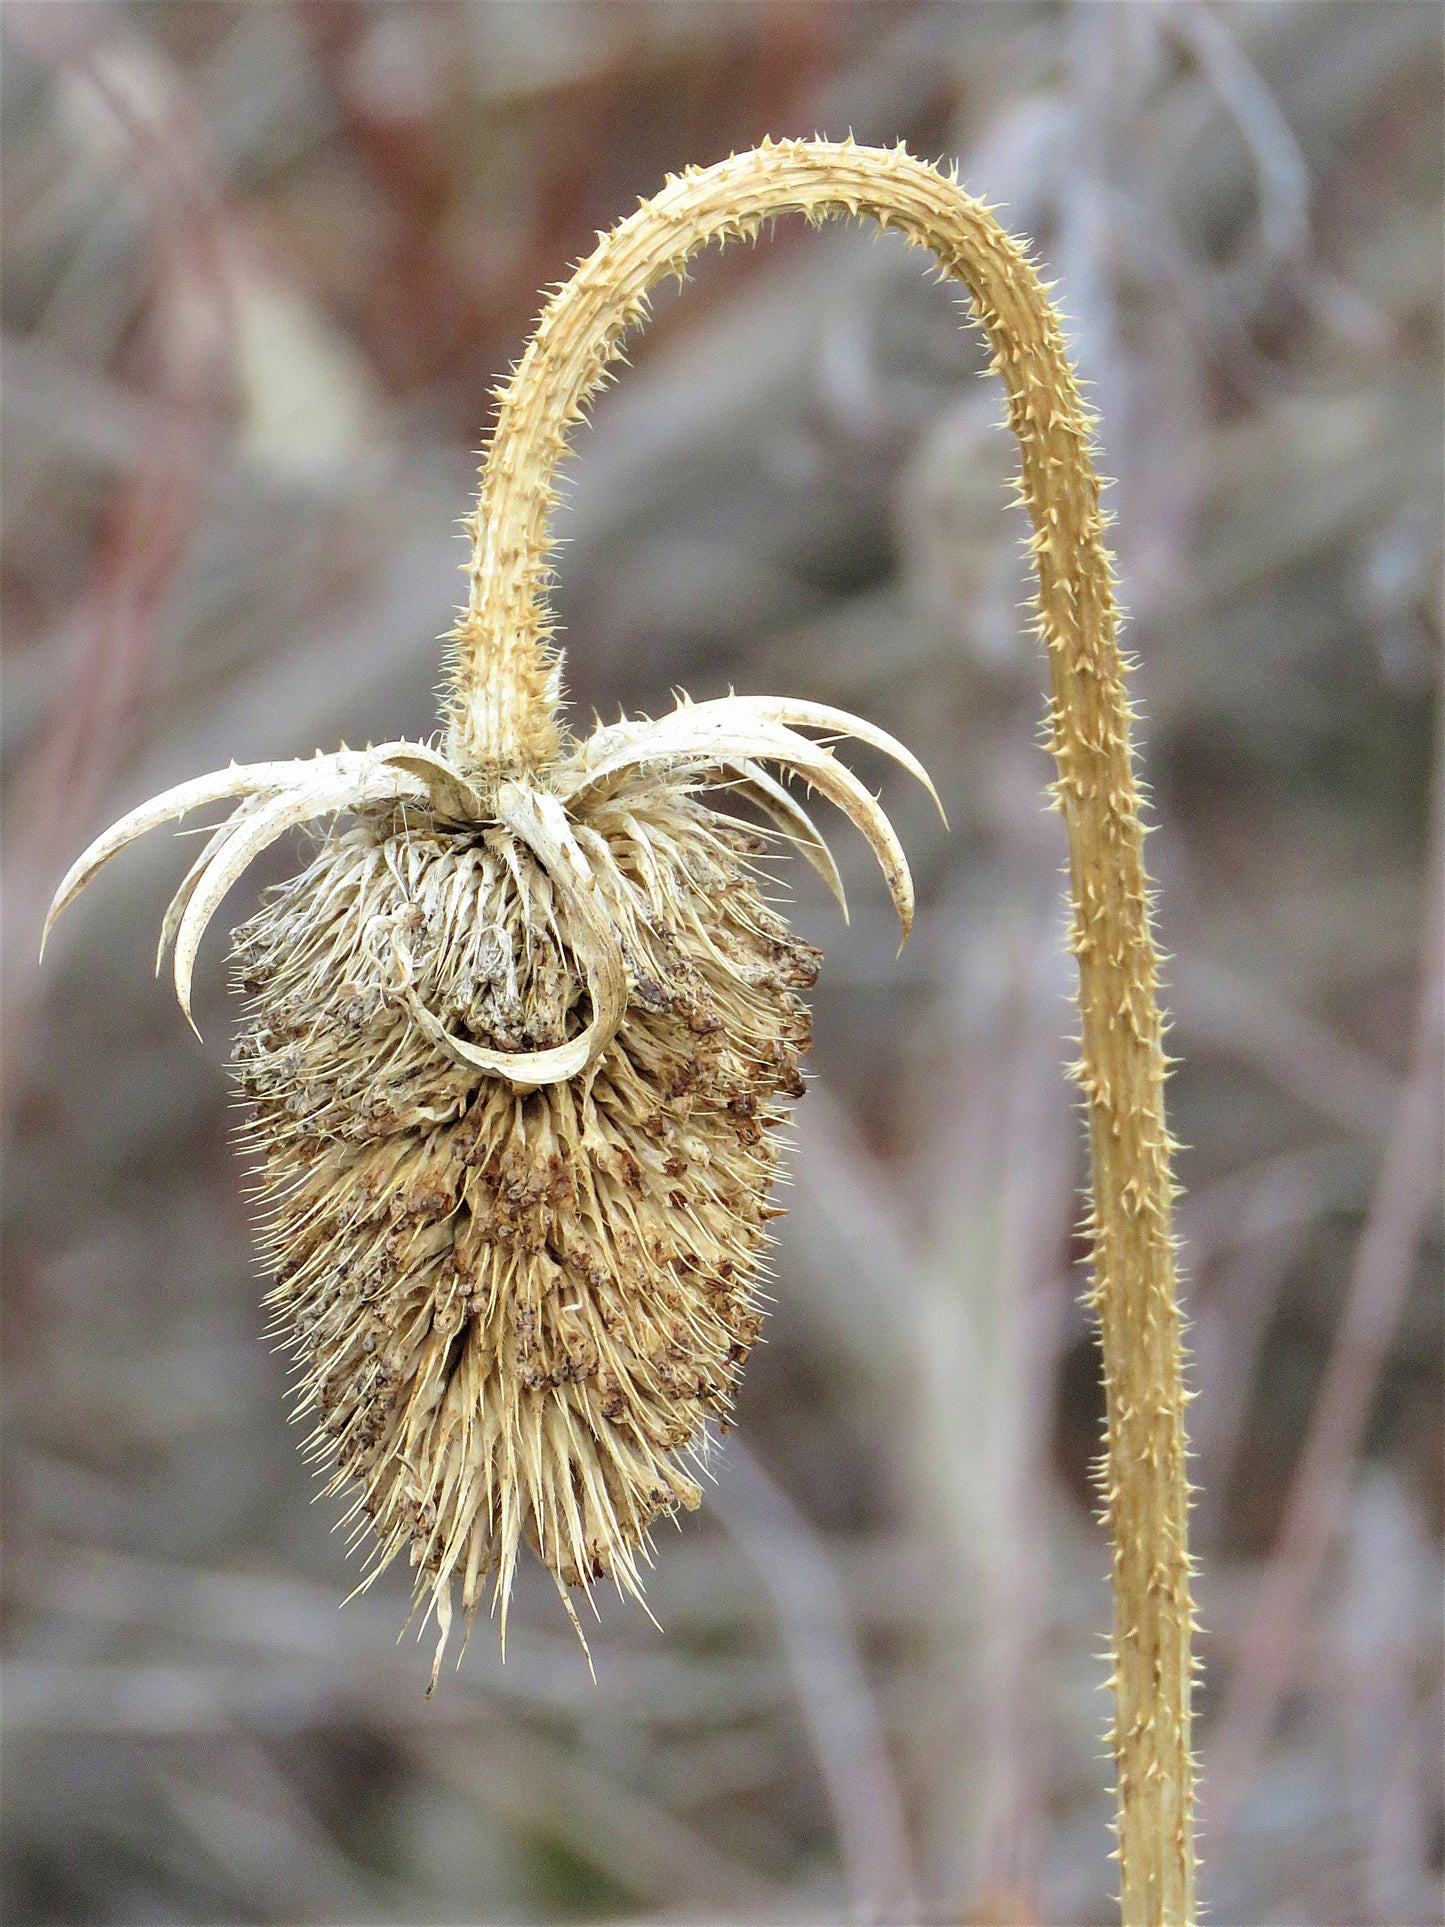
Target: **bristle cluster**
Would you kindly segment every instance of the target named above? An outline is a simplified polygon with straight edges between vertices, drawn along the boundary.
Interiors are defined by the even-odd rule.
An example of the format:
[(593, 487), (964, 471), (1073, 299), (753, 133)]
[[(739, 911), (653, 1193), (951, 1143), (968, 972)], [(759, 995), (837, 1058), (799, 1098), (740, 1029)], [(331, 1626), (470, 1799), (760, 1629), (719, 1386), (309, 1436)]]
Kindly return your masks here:
[(534, 1546), (562, 1589), (606, 1576), (637, 1597), (651, 1522), (663, 1511), (696, 1505), (707, 1417), (726, 1418), (736, 1376), (759, 1329), (754, 1294), (784, 1102), (799, 1095), (809, 1015), (796, 993), (816, 980), (819, 953), (794, 938), (761, 896), (751, 861), (770, 845), (699, 801), (696, 792), (728, 788), (799, 850), (847, 909), (833, 856), (810, 815), (769, 764), (837, 803), (874, 849), (906, 936), (915, 899), (905, 854), (879, 802), (813, 731), (865, 741), (933, 788), (914, 756), (875, 725), (809, 700), (731, 697), (599, 728), (540, 772), (452, 762), (431, 744), (403, 741), (296, 762), (235, 766), (181, 784), (127, 813), (77, 858), (58, 888), (47, 927), (103, 866), (155, 826), (228, 802), (162, 921), (159, 963), (174, 944), (176, 993), (187, 1015), (196, 951), (225, 895), (253, 858), (288, 831), (319, 819), (352, 818), (235, 938), (236, 977), (250, 1007), (234, 1058), (264, 1210), (260, 1239), (277, 1331), (294, 1350), (313, 1451), (356, 1496), (348, 1517), (373, 1544), (367, 1583), (405, 1547), (417, 1571), (416, 1598), (439, 1622), (438, 1665), (452, 1615), (455, 1582), (469, 1624), (491, 1579), (503, 1622), (521, 1544)]
[(591, 1012), (574, 911), (528, 847), (503, 827), (457, 829), (409, 808), (373, 812), (331, 838), (236, 936), (236, 972), (250, 1004), (234, 1058), (266, 1213), (260, 1245), (276, 1280), (268, 1302), (298, 1364), (298, 1412), (313, 1420), (312, 1448), (356, 1494), (350, 1517), (373, 1534), (372, 1576), (406, 1548), (445, 1641), (455, 1579), (469, 1622), (490, 1587), (504, 1609), (523, 1541), (569, 1586), (608, 1576), (635, 1594), (649, 1527), (661, 1512), (696, 1505), (707, 1418), (726, 1419), (735, 1378), (760, 1327), (755, 1285), (784, 1101), (802, 1093), (797, 1054), (809, 1044), (809, 1014), (796, 992), (815, 981), (818, 959), (764, 902), (747, 860), (765, 846), (673, 785), (655, 777), (622, 795), (596, 799), (574, 822), (627, 967), (627, 1016), (587, 1074), (524, 1092), (443, 1052), (413, 1018), (417, 1001), (455, 1035), (507, 1053), (548, 1049), (584, 1027)]

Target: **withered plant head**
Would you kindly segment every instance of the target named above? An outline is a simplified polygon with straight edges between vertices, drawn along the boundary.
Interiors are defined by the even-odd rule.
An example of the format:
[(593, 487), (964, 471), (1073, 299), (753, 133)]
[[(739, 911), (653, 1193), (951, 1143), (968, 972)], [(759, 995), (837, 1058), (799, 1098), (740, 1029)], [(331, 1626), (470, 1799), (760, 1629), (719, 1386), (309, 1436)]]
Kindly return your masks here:
[[(916, 758), (879, 728), (817, 703), (733, 696), (570, 736), (560, 718), (560, 656), (527, 592), (545, 581), (545, 521), (561, 434), (544, 426), (560, 363), (562, 292), (507, 392), (484, 476), (469, 606), (457, 625), (445, 738), (230, 769), (183, 784), (122, 817), (61, 881), (46, 928), (110, 858), (152, 828), (216, 803), (231, 803), (164, 915), (157, 968), (173, 947), (175, 989), (187, 1019), (197, 946), (223, 898), (255, 857), (291, 829), (329, 821), (316, 854), (233, 935), (233, 978), (246, 1003), (232, 1066), (246, 1108), (275, 1331), (296, 1359), (297, 1414), (371, 1556), (365, 1585), (404, 1550), (416, 1572), (416, 1600), (438, 1619), (437, 1673), (457, 1594), (468, 1624), (488, 1595), (505, 1617), (520, 1547), (530, 1545), (566, 1591), (605, 1577), (636, 1597), (658, 1515), (696, 1506), (710, 1418), (725, 1427), (738, 1374), (759, 1331), (758, 1283), (786, 1106), (799, 1095), (819, 953), (793, 936), (761, 887), (756, 862), (776, 836), (799, 848), (847, 909), (829, 848), (785, 778), (795, 778), (842, 809), (874, 847), (907, 938), (914, 902), (904, 851), (877, 801), (821, 739), (851, 737), (885, 752), (933, 790)], [(770, 826), (762, 836), (729, 813), (738, 798)], [(606, 289), (592, 258), (572, 285)], [(603, 348), (621, 332), (608, 308)]]
[(1091, 435), (1057, 317), (1025, 252), (954, 179), (904, 154), (815, 141), (775, 143), (677, 178), (608, 235), (551, 300), (501, 402), (475, 516), (468, 602), (453, 634), (442, 740), (227, 771), (175, 789), (117, 823), (62, 881), (52, 918), (108, 858), (146, 830), (207, 803), (234, 801), (165, 916), (183, 1009), (201, 933), (250, 858), (293, 827), (324, 818), (333, 826), (310, 865), (236, 935), (236, 972), (249, 1001), (235, 1062), (259, 1167), (277, 1327), (295, 1350), (314, 1443), (381, 1568), (405, 1546), (445, 1641), (456, 1584), (469, 1619), (490, 1585), (503, 1613), (522, 1541), (533, 1545), (563, 1590), (606, 1575), (634, 1593), (657, 1514), (694, 1503), (708, 1415), (721, 1419), (758, 1324), (756, 1288), (784, 1105), (797, 1094), (816, 953), (791, 938), (749, 868), (760, 842), (706, 797), (722, 787), (745, 799), (841, 892), (828, 849), (783, 778), (795, 777), (841, 807), (873, 844), (907, 935), (913, 896), (901, 847), (875, 801), (818, 737), (861, 739), (928, 779), (902, 746), (856, 719), (814, 704), (732, 697), (571, 738), (560, 716), (561, 661), (547, 607), (555, 472), (570, 433), (657, 284), (710, 242), (752, 235), (774, 214), (869, 215), (900, 230), (968, 289), (1006, 391), (1037, 576), (1036, 625), (1050, 662), (1054, 797), (1068, 837), (1083, 1093), (1092, 1152), (1094, 1287), (1107, 1406), (1104, 1490), (1113, 1557), (1113, 1730), (1123, 1919), (1179, 1927), (1194, 1919), (1191, 1615), (1183, 1384), (1157, 971), (1125, 676)]

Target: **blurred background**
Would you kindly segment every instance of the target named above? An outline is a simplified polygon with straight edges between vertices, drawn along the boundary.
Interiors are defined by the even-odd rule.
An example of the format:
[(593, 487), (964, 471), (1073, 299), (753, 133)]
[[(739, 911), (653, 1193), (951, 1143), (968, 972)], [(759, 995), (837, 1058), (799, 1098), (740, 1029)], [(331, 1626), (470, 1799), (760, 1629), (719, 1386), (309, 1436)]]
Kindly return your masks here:
[[(578, 721), (737, 689), (815, 697), (864, 713), (908, 741), (938, 779), (951, 834), (906, 779), (871, 767), (915, 864), (921, 912), (903, 958), (872, 860), (840, 828), (851, 928), (801, 864), (784, 868), (802, 932), (827, 947), (771, 1315), (703, 1513), (661, 1534), (652, 1609), (604, 1601), (594, 1686), (541, 1571), (528, 1575), (504, 1668), (485, 1626), (430, 1705), (401, 1570), (340, 1612), (354, 1575), (285, 1422), (285, 1365), (265, 1348), (223, 1071), (230, 1021), (220, 940), (202, 954), (199, 1047), (150, 969), (160, 913), (193, 848), (157, 835), (105, 872), (35, 969), (41, 911), (64, 865), (122, 807), (217, 764), (428, 731), (491, 386), (521, 350), (545, 287), (671, 170), (780, 133), (854, 135), (951, 160), (1049, 265), (1101, 418), (1169, 964), (1198, 1506), (1204, 1891), (1215, 1923), (1418, 1923), (1442, 1918), (1440, 1181), (1441, 15), (1436, 4), (457, 3), (13, 4), (4, 11), (5, 1451), (3, 1889), (14, 1922), (922, 1921), (1075, 1924), (1113, 1917), (1103, 1693), (1108, 1551), (1091, 1512), (1102, 1399), (1080, 1274), (1081, 1129), (1060, 1069), (1071, 1054), (1059, 820), (1044, 813), (1043, 662), (1020, 624), (1025, 582), (1000, 393), (955, 299), (887, 236), (787, 222), (665, 296), (572, 466), (559, 597)], [(235, 893), (234, 917), (299, 858), (289, 849)]]

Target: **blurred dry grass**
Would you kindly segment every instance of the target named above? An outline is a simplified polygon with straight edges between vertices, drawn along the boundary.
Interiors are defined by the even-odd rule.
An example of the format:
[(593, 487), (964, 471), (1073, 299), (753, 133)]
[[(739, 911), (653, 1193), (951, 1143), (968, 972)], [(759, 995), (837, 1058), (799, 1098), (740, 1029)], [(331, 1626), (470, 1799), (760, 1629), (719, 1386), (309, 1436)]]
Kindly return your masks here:
[(643, 340), (574, 470), (561, 594), (578, 709), (774, 688), (849, 705), (902, 735), (936, 774), (954, 833), (889, 785), (924, 901), (900, 963), (864, 852), (844, 852), (855, 921), (842, 931), (809, 874), (789, 866), (803, 930), (828, 948), (772, 1318), (704, 1516), (663, 1541), (651, 1597), (666, 1632), (613, 1603), (592, 1687), (545, 1584), (530, 1590), (504, 1670), (484, 1632), (431, 1706), (423, 1652), (393, 1645), (405, 1579), (337, 1613), (349, 1576), (282, 1423), (283, 1369), (265, 1353), (226, 1115), (223, 970), (211, 955), (196, 1047), (147, 969), (178, 855), (162, 838), (133, 852), (73, 915), (41, 980), (32, 963), (42, 901), (75, 848), (129, 800), (219, 762), (426, 729), (488, 387), (524, 340), (540, 289), (669, 169), (778, 132), (846, 132), (953, 157), (1051, 262), (1101, 414), (1159, 831), (1151, 843), (1171, 968), (1191, 1317), (1204, 1638), (1205, 1890), (1216, 1922), (1401, 1923), (1441, 1919), (1441, 1410), (1438, 697), (1441, 587), (1441, 17), (1425, 0), (1270, 5), (228, 4), (10, 5), (3, 20), (6, 1311), (4, 1890), (15, 1922), (898, 1918), (1076, 1923), (1110, 1918), (1099, 1682), (1107, 1558), (1089, 1510), (1099, 1391), (1076, 1271), (1081, 1144), (1060, 1070), (1069, 1050), (1057, 822), (1042, 813), (1041, 667), (1017, 627), (1021, 569), (997, 394), (949, 296), (871, 234), (781, 230), (766, 249), (707, 265)]

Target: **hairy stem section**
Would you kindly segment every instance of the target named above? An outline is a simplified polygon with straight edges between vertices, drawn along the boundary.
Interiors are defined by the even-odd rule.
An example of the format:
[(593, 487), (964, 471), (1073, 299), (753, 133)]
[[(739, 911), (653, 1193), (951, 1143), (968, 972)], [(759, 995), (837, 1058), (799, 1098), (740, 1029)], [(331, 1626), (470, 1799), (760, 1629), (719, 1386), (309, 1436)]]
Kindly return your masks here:
[(867, 216), (900, 230), (968, 288), (1006, 387), (1038, 577), (1037, 625), (1050, 659), (1055, 793), (1068, 830), (1082, 1037), (1076, 1076), (1086, 1097), (1093, 1159), (1094, 1310), (1097, 1314), (1107, 1387), (1106, 1513), (1113, 1540), (1115, 1729), (1122, 1914), (1127, 1927), (1171, 1927), (1194, 1918), (1193, 1787), (1190, 1747), (1191, 1629), (1182, 1366), (1171, 1219), (1170, 1143), (1162, 1110), (1165, 1067), (1128, 705), (1090, 431), (1053, 309), (1023, 250), (956, 181), (905, 154), (823, 142), (783, 142), (681, 175), (608, 235), (550, 302), (522, 362), (504, 391), (476, 512), (468, 605), (453, 636), (447, 716), (450, 754), (465, 767), (540, 767), (558, 752), (560, 661), (547, 604), (556, 471), (571, 432), (630, 328), (646, 316), (648, 291), (710, 242), (750, 237), (774, 214)]

